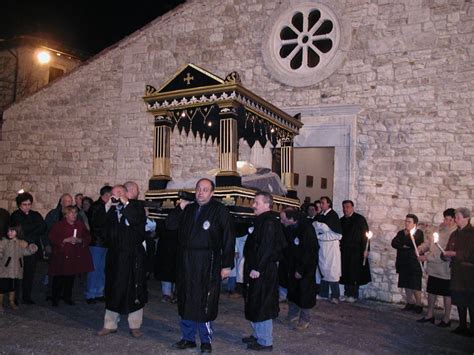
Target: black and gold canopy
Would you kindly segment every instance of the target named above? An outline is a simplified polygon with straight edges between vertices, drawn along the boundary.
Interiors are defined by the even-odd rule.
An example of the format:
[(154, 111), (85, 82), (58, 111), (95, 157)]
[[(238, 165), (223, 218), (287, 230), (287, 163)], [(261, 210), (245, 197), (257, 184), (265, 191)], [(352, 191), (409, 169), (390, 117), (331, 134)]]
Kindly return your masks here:
[(176, 126), (180, 131), (192, 132), (195, 137), (199, 135), (202, 138), (216, 140), (219, 144), (219, 118), (224, 110), (234, 110), (237, 121), (237, 139), (243, 138), (251, 147), (258, 141), (263, 147), (269, 142), (274, 146), (282, 140), (292, 140), (302, 126), (300, 119), (289, 115), (242, 86), (238, 73), (232, 72), (223, 79), (193, 64), (186, 64), (175, 75), (158, 89), (148, 85), (143, 99), (147, 105), (147, 111), (153, 114), (156, 121), (170, 125), (173, 130)]

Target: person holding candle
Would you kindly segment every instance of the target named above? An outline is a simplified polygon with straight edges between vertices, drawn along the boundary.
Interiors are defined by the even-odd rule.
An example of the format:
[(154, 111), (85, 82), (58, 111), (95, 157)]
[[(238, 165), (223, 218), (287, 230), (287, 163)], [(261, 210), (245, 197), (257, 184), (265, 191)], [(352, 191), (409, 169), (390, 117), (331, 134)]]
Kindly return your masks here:
[(351, 303), (355, 302), (359, 296), (359, 286), (371, 282), (371, 276), (368, 262), (364, 262), (364, 258), (367, 258), (369, 251), (369, 241), (367, 235), (369, 229), (366, 218), (354, 211), (354, 203), (350, 200), (344, 200), (342, 204), (344, 216), (340, 220), (342, 228), (341, 250), (342, 272), (340, 283), (344, 285), (344, 300)]
[[(464, 336), (474, 336), (474, 244), (474, 229), (470, 222), (471, 213), (469, 209), (462, 207), (455, 210), (455, 222), (458, 228), (451, 234), (445, 251), (442, 256), (451, 261), (451, 282), (450, 286), (452, 303), (458, 307), (459, 321), (459, 326), (452, 332)], [(467, 312), (469, 312), (470, 322), (470, 331), (467, 326)]]
[(456, 230), (455, 215), (455, 211), (452, 207), (443, 212), (444, 220), (439, 227), (437, 234), (439, 240), (435, 240), (436, 233), (431, 237), (426, 238), (423, 244), (418, 247), (419, 253), (424, 255), (420, 256), (419, 260), (426, 263), (426, 270), (428, 274), (427, 288), (428, 298), (428, 307), (426, 316), (416, 321), (422, 323), (434, 323), (434, 309), (437, 296), (443, 296), (444, 308), (444, 316), (442, 320), (438, 325), (440, 327), (449, 327), (451, 323), (450, 318), (451, 308), (450, 285), (450, 272), (449, 261), (441, 259), (441, 251), (439, 247), (445, 248), (448, 242), (449, 236)]
[(74, 305), (72, 298), (72, 292), (75, 275), (85, 272), (91, 272), (93, 269), (92, 258), (88, 247), (91, 239), (89, 232), (85, 224), (77, 219), (77, 209), (73, 206), (68, 206), (63, 209), (63, 214), (64, 218), (60, 221), (54, 224), (49, 234), (49, 238), (53, 249), (51, 261), (48, 273), (52, 278), (52, 306), (57, 307), (61, 296), (65, 303), (69, 305)]
[(405, 228), (397, 233), (391, 244), (397, 251), (396, 264), (396, 272), (399, 274), (398, 287), (405, 289), (407, 305), (401, 310), (408, 311), (412, 311), (419, 314), (423, 311), (421, 300), (422, 268), (417, 256), (417, 251), (414, 245), (418, 246), (422, 244), (424, 240), (424, 235), (422, 231), (417, 228), (418, 222), (418, 217), (413, 214), (407, 214), (405, 220)]

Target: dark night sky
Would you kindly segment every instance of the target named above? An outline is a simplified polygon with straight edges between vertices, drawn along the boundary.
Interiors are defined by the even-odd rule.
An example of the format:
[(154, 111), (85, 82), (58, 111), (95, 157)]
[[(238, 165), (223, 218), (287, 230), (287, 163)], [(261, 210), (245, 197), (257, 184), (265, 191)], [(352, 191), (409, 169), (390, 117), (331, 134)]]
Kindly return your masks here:
[(126, 3), (121, 5), (120, 0), (114, 2), (97, 0), (77, 1), (50, 1), (32, 0), (28, 1), (16, 0), (0, 0), (0, 38), (8, 38), (21, 35), (31, 35), (55, 41), (67, 47), (84, 51), (92, 55), (122, 39), (156, 18), (184, 2), (184, 0), (159, 0), (149, 1), (137, 0), (133, 1), (121, 0)]

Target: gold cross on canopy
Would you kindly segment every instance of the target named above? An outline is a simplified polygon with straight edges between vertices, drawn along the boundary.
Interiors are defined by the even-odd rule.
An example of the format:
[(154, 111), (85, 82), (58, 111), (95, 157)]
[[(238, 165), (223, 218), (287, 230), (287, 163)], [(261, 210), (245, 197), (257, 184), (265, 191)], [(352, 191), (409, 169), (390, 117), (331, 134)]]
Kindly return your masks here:
[(188, 72), (186, 77), (182, 80), (185, 81), (186, 81), (187, 85), (190, 85), (190, 83), (193, 79), (194, 81), (194, 77)]

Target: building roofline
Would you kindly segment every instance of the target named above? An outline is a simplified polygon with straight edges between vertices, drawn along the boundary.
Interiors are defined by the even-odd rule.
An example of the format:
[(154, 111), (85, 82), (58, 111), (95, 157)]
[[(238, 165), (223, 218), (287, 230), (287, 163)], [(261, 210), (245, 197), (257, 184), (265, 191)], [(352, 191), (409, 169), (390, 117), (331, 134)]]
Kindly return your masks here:
[(83, 61), (89, 58), (90, 54), (80, 50), (67, 47), (56, 42), (51, 40), (44, 39), (37, 37), (26, 35), (17, 36), (7, 39), (0, 39), (0, 49), (9, 49), (27, 45), (43, 48), (53, 52), (59, 53), (66, 56)]

